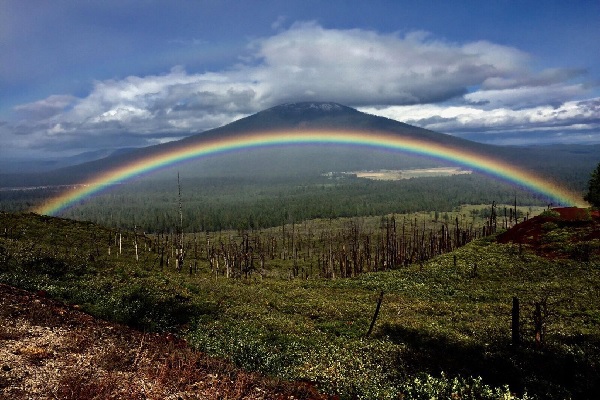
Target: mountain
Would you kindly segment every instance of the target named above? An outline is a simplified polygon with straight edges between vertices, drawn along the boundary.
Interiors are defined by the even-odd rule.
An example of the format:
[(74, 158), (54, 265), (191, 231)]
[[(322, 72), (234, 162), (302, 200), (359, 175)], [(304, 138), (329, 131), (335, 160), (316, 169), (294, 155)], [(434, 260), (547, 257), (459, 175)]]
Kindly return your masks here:
[(417, 127), (386, 118), (361, 112), (355, 109), (332, 102), (300, 102), (280, 105), (257, 113), (216, 129), (191, 136), (181, 141), (193, 141), (198, 138), (204, 138), (208, 135), (225, 135), (251, 131), (278, 130), (311, 129), (325, 129), (383, 131), (397, 134), (406, 137), (410, 137), (474, 149), (482, 150), (490, 146), (466, 140)]
[[(458, 147), (500, 158), (523, 167), (560, 177), (578, 187), (586, 182), (592, 169), (600, 158), (600, 146), (535, 146), (523, 147), (487, 145), (420, 128), (382, 117), (371, 115), (337, 103), (327, 102), (299, 102), (279, 105), (238, 120), (218, 128), (195, 134), (181, 140), (115, 154), (101, 159), (37, 174), (7, 174), (0, 176), (0, 186), (23, 186), (78, 183), (84, 181), (97, 172), (181, 146), (190, 146), (205, 139), (233, 136), (245, 132), (309, 129), (384, 131), (403, 137), (426, 140), (446, 146)], [(363, 169), (404, 169), (408, 168), (442, 166), (444, 162), (421, 157), (363, 148), (343, 146), (339, 147), (311, 145), (283, 147), (262, 148), (207, 158), (176, 167), (188, 174), (216, 177), (225, 176), (297, 175)]]

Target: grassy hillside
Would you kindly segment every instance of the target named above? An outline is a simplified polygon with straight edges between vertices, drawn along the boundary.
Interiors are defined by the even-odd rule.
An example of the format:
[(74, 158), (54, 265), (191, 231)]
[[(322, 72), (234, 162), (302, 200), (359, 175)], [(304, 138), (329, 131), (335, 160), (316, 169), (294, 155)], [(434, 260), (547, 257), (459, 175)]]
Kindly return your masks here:
[[(401, 392), (406, 398), (458, 395), (463, 398), (498, 398), (509, 393), (547, 398), (592, 398), (600, 389), (600, 258), (595, 254), (599, 239), (582, 235), (562, 241), (574, 226), (553, 214), (541, 223), (539, 231), (556, 246), (565, 248), (558, 255), (536, 254), (529, 241), (498, 243), (494, 237), (479, 239), (454, 251), (427, 261), (385, 272), (367, 273), (347, 279), (293, 278), (286, 274), (251, 274), (229, 279), (211, 270), (205, 253), (194, 268), (177, 271), (172, 262), (161, 264), (156, 239), (138, 232), (112, 230), (94, 224), (32, 215), (1, 213), (0, 218), (0, 281), (23, 288), (46, 291), (49, 295), (76, 304), (95, 315), (146, 329), (174, 331), (198, 349), (229, 359), (243, 367), (287, 379), (312, 381), (324, 392), (340, 394), (344, 398), (397, 398)], [(521, 345), (511, 343), (511, 309), (513, 297), (518, 297), (521, 305)], [(384, 298), (372, 333), (366, 337), (381, 292)], [(292, 269), (293, 256), (276, 262), (284, 270)], [(589, 250), (587, 258), (571, 247), (582, 242)], [(591, 217), (574, 223), (598, 230)], [(535, 333), (536, 321), (543, 328), (538, 341)], [(173, 257), (174, 247), (166, 250)]]
[(91, 399), (165, 399), (176, 398), (209, 400), (230, 399), (260, 400), (277, 399), (327, 400), (329, 396), (321, 395), (307, 382), (288, 382), (244, 371), (221, 359), (215, 358), (186, 346), (185, 342), (169, 333), (157, 334), (145, 332), (94, 318), (78, 309), (47, 297), (43, 292), (35, 293), (0, 284), (0, 358), (2, 366), (0, 374), (0, 399), (70, 400)]

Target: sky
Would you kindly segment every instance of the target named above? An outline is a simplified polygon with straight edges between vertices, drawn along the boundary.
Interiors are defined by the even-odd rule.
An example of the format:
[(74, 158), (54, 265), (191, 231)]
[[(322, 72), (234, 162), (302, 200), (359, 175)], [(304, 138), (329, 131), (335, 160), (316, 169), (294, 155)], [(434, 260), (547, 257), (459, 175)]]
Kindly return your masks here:
[(217, 127), (278, 104), (301, 101), (332, 101), (403, 122), (476, 141), (504, 145), (552, 144), (557, 143), (600, 144), (600, 1), (506, 0), (474, 1), (429, 1), (197, 0), (110, 0), (96, 1), (0, 0), (0, 158), (43, 158), (62, 157), (96, 150), (146, 146), (169, 141)]

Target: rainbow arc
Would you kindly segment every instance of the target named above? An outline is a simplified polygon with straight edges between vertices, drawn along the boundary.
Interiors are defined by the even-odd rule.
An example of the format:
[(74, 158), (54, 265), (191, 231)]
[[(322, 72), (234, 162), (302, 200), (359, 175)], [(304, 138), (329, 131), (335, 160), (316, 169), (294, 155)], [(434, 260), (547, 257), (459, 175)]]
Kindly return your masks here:
[(305, 144), (343, 145), (362, 146), (427, 156), (451, 162), (489, 175), (497, 179), (508, 182), (539, 194), (555, 203), (572, 206), (585, 206), (584, 202), (580, 195), (561, 186), (541, 176), (516, 167), (493, 157), (459, 148), (428, 141), (404, 137), (384, 132), (378, 132), (327, 130), (293, 130), (285, 131), (250, 132), (222, 137), (212, 137), (195, 143), (171, 147), (164, 151), (138, 159), (98, 174), (86, 182), (51, 199), (32, 211), (40, 214), (56, 215), (79, 202), (103, 191), (119, 183), (189, 160), (241, 150), (264, 147)]

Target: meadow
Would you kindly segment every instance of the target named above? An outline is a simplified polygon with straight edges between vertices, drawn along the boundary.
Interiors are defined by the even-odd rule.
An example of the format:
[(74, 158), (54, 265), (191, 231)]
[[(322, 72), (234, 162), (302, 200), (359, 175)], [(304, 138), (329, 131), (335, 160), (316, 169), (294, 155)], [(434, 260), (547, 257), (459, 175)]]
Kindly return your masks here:
[[(321, 275), (308, 256), (309, 246), (290, 243), (309, 233), (318, 239), (321, 233), (346, 232), (349, 226), (362, 226), (362, 231), (385, 236), (381, 228), (382, 217), (319, 220), (264, 229), (222, 231), (184, 235), (185, 262), (177, 265), (177, 230), (170, 232), (171, 242), (164, 242), (165, 234), (153, 235), (134, 230), (104, 227), (99, 224), (25, 214), (0, 214), (0, 281), (16, 286), (39, 291), (78, 306), (96, 316), (146, 330), (173, 332), (201, 351), (230, 360), (243, 368), (286, 379), (313, 382), (321, 391), (347, 398), (409, 398), (435, 397), (482, 398), (590, 398), (599, 390), (600, 332), (600, 263), (595, 253), (583, 261), (571, 250), (564, 253), (571, 256), (551, 259), (539, 255), (527, 245), (497, 243), (494, 235), (478, 238), (447, 253), (429, 259), (376, 272), (367, 271), (344, 278)], [(246, 237), (253, 248), (260, 237), (274, 237), (278, 244), (273, 259), (266, 259), (262, 270), (228, 275), (223, 267), (216, 272), (210, 262), (209, 244), (230, 241), (242, 247)], [(489, 220), (490, 205), (449, 211), (448, 220), (467, 219), (476, 225)], [(432, 232), (443, 222), (443, 214), (428, 213), (393, 216), (396, 221), (412, 221)], [(514, 296), (521, 300), (520, 344), (512, 343), (511, 310)], [(565, 235), (569, 228), (558, 220), (546, 227), (548, 234)], [(518, 216), (539, 213), (542, 209), (521, 208)], [(381, 298), (381, 307), (371, 331), (374, 313)], [(537, 331), (540, 317), (543, 329), (541, 341)], [(556, 246), (572, 246), (568, 242), (554, 241)], [(256, 253), (252, 257), (256, 266), (261, 262)], [(194, 258), (193, 241), (199, 244)], [(598, 245), (593, 239), (586, 244), (593, 247)], [(297, 255), (294, 248), (305, 250)]]

